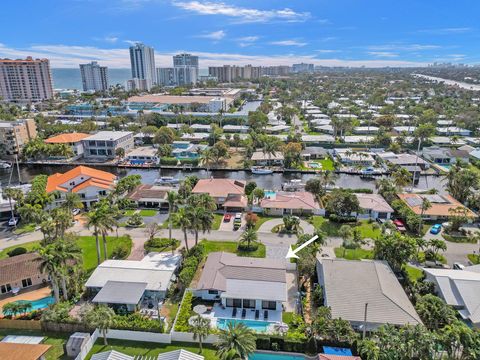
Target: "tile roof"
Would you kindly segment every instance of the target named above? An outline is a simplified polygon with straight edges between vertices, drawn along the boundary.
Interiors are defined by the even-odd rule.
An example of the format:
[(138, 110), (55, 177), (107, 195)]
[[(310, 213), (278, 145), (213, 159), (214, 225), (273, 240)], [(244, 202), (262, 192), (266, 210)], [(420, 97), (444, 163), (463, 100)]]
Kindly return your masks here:
[(5, 360), (38, 360), (50, 349), (51, 345), (41, 344), (20, 344), (14, 343), (0, 342), (0, 359)]
[(61, 134), (51, 137), (50, 138), (45, 140), (45, 143), (73, 143), (81, 141), (81, 140), (90, 136), (89, 134), (81, 133), (64, 133), (66, 134)]
[(428, 209), (424, 211), (424, 216), (450, 216), (451, 212), (450, 211), (458, 207), (462, 208), (467, 209), (467, 216), (472, 218), (477, 216), (474, 212), (467, 208), (462, 204), (450, 195), (430, 195), (407, 193), (402, 194), (396, 194), (400, 199), (405, 202), (408, 207), (412, 209), (415, 214), (419, 215), (422, 213), (421, 206), (423, 198), (427, 198), (430, 202), (432, 206)]
[[(89, 185), (93, 185), (104, 188), (109, 188), (113, 186), (113, 182), (117, 177), (110, 173), (103, 171), (84, 166), (78, 166), (62, 174), (58, 173), (54, 174), (48, 177), (46, 189), (47, 192), (59, 191), (66, 192), (69, 190), (61, 185), (66, 183), (75, 178), (82, 175), (88, 177), (87, 181), (91, 180), (91, 182), (87, 185), (82, 186), (83, 182), (72, 189), (75, 192)], [(81, 187), (80, 189), (76, 188)]]
[(227, 179), (217, 179), (211, 178), (209, 179), (200, 179), (195, 186), (192, 191), (194, 193), (207, 193), (213, 197), (225, 197), (225, 199), (228, 195), (235, 194), (242, 195), (244, 194), (246, 182), (241, 180)]
[(156, 199), (154, 200), (162, 199), (166, 199), (168, 191), (172, 191), (172, 187), (167, 187), (148, 184), (143, 184), (136, 187), (133, 191), (129, 193), (126, 197), (134, 201), (138, 201), (144, 199)]
[(364, 315), (365, 303), (368, 303), (368, 323), (375, 324), (384, 324), (401, 325), (410, 324), (414, 325), (422, 323), (414, 308), (394, 274), (386, 262), (380, 261), (354, 261), (322, 258), (318, 260), (317, 267), (318, 278), (324, 282), (326, 306), (331, 307), (332, 317), (355, 322), (364, 322)]
[(315, 199), (311, 193), (298, 191), (296, 192), (277, 192), (275, 196), (270, 198), (265, 198), (259, 203), (262, 208), (289, 209), (295, 209), (310, 210), (319, 209), (319, 205), (316, 203)]
[(41, 260), (40, 256), (36, 253), (29, 253), (20, 255), (3, 259), (0, 260), (0, 284), (6, 284), (18, 280), (27, 278), (31, 278), (37, 276), (42, 273), (41, 270)]
[(367, 194), (359, 193), (355, 194), (358, 200), (359, 200), (359, 204), (362, 209), (371, 210), (378, 212), (394, 213), (394, 211), (381, 195), (377, 194)]

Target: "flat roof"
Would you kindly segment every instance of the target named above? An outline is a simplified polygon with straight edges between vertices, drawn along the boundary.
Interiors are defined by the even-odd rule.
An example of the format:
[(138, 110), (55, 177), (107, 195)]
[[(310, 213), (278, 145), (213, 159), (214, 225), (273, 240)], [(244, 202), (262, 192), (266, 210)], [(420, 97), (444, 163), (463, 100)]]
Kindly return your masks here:
[(122, 138), (131, 134), (133, 135), (133, 132), (125, 131), (99, 131), (99, 132), (95, 134), (85, 138), (83, 140), (87, 141), (92, 140), (117, 140)]
[[(212, 100), (219, 98), (216, 96), (185, 96), (163, 95), (144, 95), (142, 96), (133, 96), (128, 98), (128, 102), (135, 103), (150, 103), (173, 104), (188, 104), (193, 103), (208, 104)], [(226, 99), (227, 102), (232, 100), (230, 99)]]
[(145, 291), (147, 286), (147, 282), (134, 282), (112, 281), (107, 281), (105, 284), (92, 301), (96, 303), (127, 304), (131, 304), (135, 305), (139, 303)]

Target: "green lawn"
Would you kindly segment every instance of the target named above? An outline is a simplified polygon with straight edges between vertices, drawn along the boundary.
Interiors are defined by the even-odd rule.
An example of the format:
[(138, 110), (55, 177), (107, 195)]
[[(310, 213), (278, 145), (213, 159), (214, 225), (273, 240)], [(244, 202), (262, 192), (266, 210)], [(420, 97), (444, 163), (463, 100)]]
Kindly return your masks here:
[[(78, 238), (77, 244), (82, 249), (83, 265), (84, 269), (88, 272), (94, 269), (97, 265), (96, 243), (95, 236), (82, 236)], [(132, 242), (130, 238), (126, 236), (121, 236), (117, 239), (114, 235), (107, 237), (107, 251), (110, 258), (112, 253), (117, 247), (126, 246), (129, 255), (132, 246)], [(40, 247), (40, 240), (28, 243), (14, 246), (7, 248), (0, 252), (0, 259), (8, 256), (7, 253), (14, 248), (19, 247), (23, 247), (27, 249), (27, 251), (32, 251)], [(104, 257), (102, 238), (100, 237), (101, 256)]]
[[(328, 236), (339, 236), (338, 233), (339, 228), (344, 224), (335, 223), (324, 217), (320, 216), (313, 216), (310, 221), (310, 222), (316, 229), (319, 228)], [(379, 228), (374, 228), (374, 222), (370, 222), (367, 220), (361, 220), (356, 227), (360, 228), (361, 237), (374, 239), (381, 235), (381, 231)], [(348, 223), (345, 225), (349, 225), (353, 228), (356, 223)]]
[(345, 249), (341, 247), (333, 249), (337, 258), (344, 258), (348, 260), (352, 260), (371, 259), (374, 257), (373, 250), (368, 250), (360, 248), (358, 249)]
[(444, 233), (443, 232), (442, 236), (446, 241), (458, 243), (476, 243), (477, 241), (474, 237), (470, 236), (454, 236)]
[(370, 223), (367, 221), (361, 221), (361, 224), (357, 227), (360, 229), (361, 237), (364, 238), (369, 238), (374, 239), (378, 238), (381, 234), (381, 232), (380, 228), (375, 228), (374, 226), (374, 222)]
[(63, 360), (69, 359), (64, 352), (64, 346), (68, 340), (69, 334), (57, 333), (47, 333), (36, 331), (23, 330), (9, 329), (0, 329), (0, 340), (7, 335), (17, 335), (36, 336), (40, 336), (44, 337), (43, 344), (51, 345), (52, 346), (45, 355), (45, 360)]
[(480, 264), (480, 257), (478, 255), (474, 254), (468, 254), (467, 256), (471, 263), (475, 265), (478, 264)]
[(212, 227), (212, 230), (218, 230), (222, 221), (223, 221), (223, 214), (214, 214), (214, 219)]
[(252, 257), (264, 258), (266, 254), (266, 249), (264, 244), (258, 243), (258, 249), (252, 252), (239, 251), (237, 248), (239, 243), (235, 242), (230, 242), (224, 241), (226, 242), (213, 241), (203, 240), (201, 242), (204, 246), (205, 250), (207, 254), (213, 252), (219, 252), (223, 251), (224, 252), (235, 253), (239, 256)]
[(406, 265), (405, 268), (406, 273), (410, 280), (410, 281), (415, 282), (421, 278), (422, 278), (423, 274), (423, 272), (422, 270), (412, 266)]
[[(145, 342), (137, 342), (121, 340), (116, 340), (112, 339), (108, 340), (109, 346), (103, 346), (103, 339), (99, 338), (86, 359), (89, 360), (92, 355), (101, 352), (113, 350), (132, 356), (136, 356), (140, 355), (146, 357), (156, 358), (158, 354), (180, 349), (183, 349), (198, 354), (198, 347), (196, 344), (186, 343), (179, 343), (165, 344)], [(217, 360), (219, 356), (216, 356), (214, 348), (204, 344), (202, 354), (206, 360)]]
[(34, 223), (29, 223), (31, 224), (24, 224), (16, 228), (13, 232), (14, 234), (19, 235), (32, 232), (35, 230), (36, 226)]
[(139, 210), (135, 209), (127, 209), (129, 210), (125, 210), (124, 215), (129, 217), (138, 212), (142, 217), (148, 217), (155, 216), (158, 212), (157, 210), (153, 209), (143, 209)]
[(318, 168), (314, 168), (308, 167), (303, 164), (301, 165), (301, 169), (304, 170), (322, 170), (326, 171), (327, 170), (331, 171), (335, 170), (335, 168), (333, 160), (331, 158), (328, 158), (320, 160), (315, 160), (307, 161), (307, 163), (317, 163), (322, 165), (322, 167), (317, 169)]
[(133, 215), (137, 210), (135, 209), (129, 209), (124, 211), (124, 216), (128, 216), (129, 217)]

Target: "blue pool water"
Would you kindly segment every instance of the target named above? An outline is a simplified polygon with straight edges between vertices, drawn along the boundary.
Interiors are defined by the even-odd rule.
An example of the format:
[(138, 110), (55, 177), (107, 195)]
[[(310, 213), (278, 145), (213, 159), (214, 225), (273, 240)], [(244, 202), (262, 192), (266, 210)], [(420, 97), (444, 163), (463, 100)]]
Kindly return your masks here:
[(275, 353), (253, 353), (255, 354), (249, 356), (247, 360), (304, 360), (305, 358), (304, 356), (296, 355), (277, 354)]
[(232, 319), (228, 319), (220, 318), (218, 319), (217, 320), (217, 328), (221, 329), (225, 329), (229, 323), (242, 323), (249, 328), (256, 332), (267, 332), (268, 328), (271, 323), (270, 322), (262, 321), (250, 320)]
[(264, 192), (265, 198), (271, 199), (275, 199), (276, 195), (276, 192), (271, 190), (265, 190)]
[(332, 347), (328, 347), (324, 346), (323, 349), (325, 354), (333, 355), (352, 356), (352, 353), (350, 349), (348, 348)]
[[(33, 301), (19, 300), (18, 303), (30, 303), (31, 307), (30, 311), (38, 310), (48, 308), (49, 305), (54, 303), (54, 299), (53, 295), (48, 297), (43, 298)], [(3, 315), (9, 315), (6, 311)]]

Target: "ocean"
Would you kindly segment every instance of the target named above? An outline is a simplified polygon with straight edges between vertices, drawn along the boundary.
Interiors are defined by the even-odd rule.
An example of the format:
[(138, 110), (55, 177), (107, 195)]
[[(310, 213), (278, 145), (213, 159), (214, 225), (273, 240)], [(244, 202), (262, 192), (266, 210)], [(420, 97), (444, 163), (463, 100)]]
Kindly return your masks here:
[[(53, 83), (54, 89), (77, 89), (82, 90), (82, 85), (81, 80), (80, 69), (74, 68), (53, 68), (52, 71)], [(117, 68), (108, 68), (109, 84), (114, 85), (119, 84), (125, 86), (126, 81), (131, 78), (131, 70), (128, 68), (123, 69)], [(199, 69), (199, 75), (208, 75), (208, 69)]]

